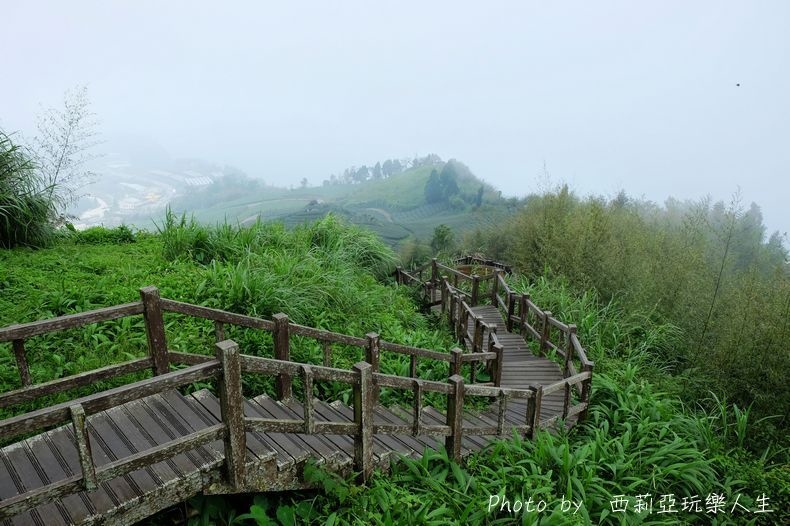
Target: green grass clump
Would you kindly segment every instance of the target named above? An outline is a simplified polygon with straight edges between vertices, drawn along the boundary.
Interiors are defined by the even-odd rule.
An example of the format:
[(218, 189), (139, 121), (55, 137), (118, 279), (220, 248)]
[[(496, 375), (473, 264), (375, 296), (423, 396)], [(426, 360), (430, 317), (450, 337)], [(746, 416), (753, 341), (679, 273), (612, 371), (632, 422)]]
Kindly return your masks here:
[(55, 232), (52, 223), (56, 215), (56, 206), (54, 189), (48, 187), (38, 172), (29, 152), (13, 142), (10, 136), (0, 130), (0, 248), (8, 248), (16, 246), (45, 246), (51, 242)]

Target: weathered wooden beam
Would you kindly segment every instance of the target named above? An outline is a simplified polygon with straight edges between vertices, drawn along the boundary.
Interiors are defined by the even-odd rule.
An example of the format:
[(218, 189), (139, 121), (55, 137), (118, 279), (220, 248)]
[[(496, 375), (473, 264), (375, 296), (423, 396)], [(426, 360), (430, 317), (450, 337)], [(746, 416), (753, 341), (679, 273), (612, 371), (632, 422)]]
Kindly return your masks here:
[(478, 304), (480, 283), (480, 277), (475, 273), (472, 277), (472, 287), (471, 298), (470, 302), (472, 307), (476, 306)]
[(569, 408), (570, 408), (572, 392), (571, 384), (569, 382), (565, 382), (564, 389), (564, 398), (562, 416), (563, 420), (567, 418)]
[(474, 317), (473, 335), (472, 346), (471, 352), (476, 352), (480, 351), (482, 347), (482, 343), (483, 329), (484, 325), (481, 317), (476, 315)]
[(30, 386), (32, 382), (29, 370), (24, 343), (24, 339), (15, 339), (12, 343), (13, 350), (21, 382), (23, 387)]
[(162, 310), (205, 319), (222, 322), (228, 324), (250, 328), (270, 331), (273, 330), (274, 325), (272, 321), (260, 318), (248, 316), (212, 308), (161, 298), (160, 303)]
[(83, 407), (79, 404), (70, 405), (70, 412), (75, 435), (76, 439), (76, 443), (82, 474), (83, 485), (85, 490), (91, 491), (97, 488), (97, 478), (95, 465), (93, 461), (90, 442), (86, 424), (86, 416)]
[(535, 388), (534, 407), (534, 412), (532, 426), (532, 432), (533, 434), (538, 431), (540, 427), (540, 423), (543, 393), (543, 386), (541, 385)]
[(169, 351), (169, 356), (171, 364), (176, 364), (195, 365), (204, 363), (214, 361), (215, 357), (202, 354), (178, 352), (179, 351)]
[(494, 273), (495, 276), (491, 286), (491, 290), (490, 303), (495, 306), (497, 305), (498, 288), (499, 282), (498, 277), (498, 273), (501, 271), (495, 268)]
[(447, 406), (447, 425), (450, 429), (450, 433), (445, 440), (445, 446), (449, 456), (456, 462), (461, 462), (461, 448), (463, 428), (462, 429), (463, 417), (464, 393), (464, 379), (459, 375), (454, 375), (450, 377), (449, 382), (452, 387), (452, 392), (448, 395)]
[(151, 366), (152, 361), (149, 357), (145, 357), (120, 364), (112, 365), (39, 384), (32, 385), (15, 390), (0, 394), (0, 408), (39, 398), (44, 396), (61, 392), (77, 387), (88, 385), (100, 380), (119, 376), (143, 370)]
[(544, 311), (542, 318), (543, 321), (540, 339), (539, 356), (545, 356), (548, 346), (550, 326), (549, 321), (552, 313), (549, 311)]
[[(274, 323), (273, 340), (274, 338), (274, 355), (275, 359), (283, 361), (290, 361), (290, 347), (289, 320), (287, 315), (283, 313), (279, 313), (272, 316)], [(292, 378), (289, 373), (281, 372), (277, 377), (275, 381), (275, 387), (276, 395), (279, 400), (290, 399), (292, 396)]]
[[(405, 377), (380, 373), (375, 373), (374, 376), (376, 381), (380, 387), (388, 387), (398, 389), (413, 389), (412, 379)], [(423, 392), (432, 392), (444, 394), (448, 394), (452, 392), (451, 386), (444, 382), (425, 380), (420, 380)]]
[(221, 321), (216, 321), (215, 319), (214, 324), (215, 342), (219, 342), (226, 339), (224, 323)]
[(103, 321), (107, 321), (132, 315), (141, 314), (144, 306), (139, 302), (125, 304), (57, 317), (55, 318), (8, 326), (0, 329), (0, 342), (4, 342), (28, 338), (37, 335), (69, 329)]
[(169, 359), (163, 317), (160, 302), (160, 294), (158, 288), (151, 286), (140, 288), (140, 293), (143, 306), (143, 314), (145, 322), (149, 353), (152, 359), (153, 365), (153, 375), (160, 375), (169, 372)]
[(219, 365), (216, 361), (212, 361), (165, 374), (160, 376), (136, 382), (76, 399), (5, 419), (0, 421), (0, 439), (38, 430), (45, 427), (64, 423), (70, 419), (69, 406), (75, 403), (81, 403), (87, 415), (134, 400), (183, 385), (215, 377), (219, 369)]
[(353, 388), (354, 396), (354, 422), (357, 427), (357, 432), (354, 438), (354, 468), (359, 474), (359, 478), (362, 483), (367, 483), (372, 475), (373, 471), (373, 426), (374, 408), (372, 400), (373, 380), (372, 366), (365, 362), (359, 362), (353, 366), (353, 370), (359, 375), (359, 383), (355, 383)]
[(512, 332), (513, 326), (513, 318), (515, 310), (516, 296), (514, 292), (509, 292), (507, 298), (507, 305), (506, 328), (508, 332)]
[(504, 391), (500, 391), (498, 398), (498, 412), (497, 433), (496, 433), (498, 437), (503, 438), (504, 436), (504, 429), (508, 398)]
[(449, 376), (460, 375), (461, 373), (461, 368), (463, 361), (463, 351), (458, 348), (453, 348), (451, 352), (452, 359), (450, 363), (450, 367)]
[[(379, 349), (400, 354), (410, 355), (440, 361), (449, 361), (449, 357), (446, 353), (398, 344), (381, 340), (379, 340)], [(368, 345), (366, 340), (366, 347)]]
[(323, 363), (322, 361), (324, 367), (331, 367), (332, 363), (332, 345), (330, 341), (325, 341), (322, 343)]
[(246, 447), (246, 437), (244, 417), (244, 402), (241, 379), (241, 368), (238, 345), (231, 340), (225, 340), (216, 344), (217, 358), (222, 366), (222, 374), (219, 381), (220, 404), (222, 421), (227, 430), (224, 442), (226, 474), (229, 484), (234, 488), (244, 488)]
[[(365, 361), (370, 364), (372, 373), (378, 373), (380, 369), (380, 336), (376, 333), (372, 332), (366, 334), (367, 344), (365, 350)], [(372, 401), (373, 405), (378, 404), (380, 392), (380, 390), (374, 378), (373, 382), (372, 393)]]
[(313, 375), (311, 367), (308, 365), (302, 365), (303, 397), (304, 395), (303, 407), (304, 433), (308, 434), (312, 434), (316, 431), (314, 430), (315, 418), (313, 404)]
[(409, 366), (410, 373), (410, 377), (412, 378), (416, 378), (417, 376), (417, 356), (415, 355), (411, 355), (410, 358), (410, 368)]
[(293, 335), (309, 337), (321, 341), (325, 341), (363, 348), (366, 344), (366, 339), (357, 337), (314, 328), (292, 323), (289, 323), (289, 334)]
[(413, 423), (412, 436), (419, 436), (421, 433), (421, 425), (422, 403), (422, 381), (415, 379), (413, 382)]
[(526, 329), (528, 309), (527, 305), (527, 301), (530, 295), (526, 294), (522, 294), (519, 298), (519, 307), (520, 329), (519, 333), (525, 338), (527, 333)]
[(592, 378), (594, 366), (594, 363), (590, 362), (582, 365), (583, 372), (589, 372), (590, 378), (584, 381), (580, 398), (581, 403), (585, 404), (584, 410), (579, 414), (578, 421), (582, 422), (586, 420), (588, 416), (588, 410), (592, 386)]
[(224, 425), (217, 424), (189, 434), (171, 441), (106, 464), (97, 471), (97, 479), (99, 484), (145, 467), (150, 466), (225, 437), (227, 433)]
[(564, 365), (564, 374), (566, 377), (571, 376), (569, 368), (571, 364), (571, 358), (574, 353), (574, 349), (572, 341), (572, 335), (575, 335), (577, 332), (577, 327), (573, 324), (569, 324), (566, 333), (566, 341)]
[(526, 437), (530, 439), (534, 438), (537, 403), (537, 388), (530, 386), (533, 396), (531, 400), (527, 400), (527, 405), (525, 415), (526, 426), (529, 426)]
[(495, 365), (492, 377), (492, 379), (494, 386), (499, 387), (501, 386), (502, 375), (504, 367), (504, 347), (499, 343), (497, 342), (492, 345), (492, 351), (496, 354)]

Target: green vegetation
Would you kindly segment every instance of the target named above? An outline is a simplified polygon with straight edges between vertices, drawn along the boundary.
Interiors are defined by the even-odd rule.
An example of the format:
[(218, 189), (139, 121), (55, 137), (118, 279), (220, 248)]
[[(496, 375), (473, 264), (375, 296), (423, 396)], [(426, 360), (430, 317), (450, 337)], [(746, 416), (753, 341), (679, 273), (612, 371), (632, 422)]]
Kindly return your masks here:
[[(208, 187), (172, 202), (174, 211), (192, 214), (201, 222), (238, 222), (247, 226), (259, 219), (265, 221), (280, 221), (289, 227), (318, 220), (330, 213), (375, 232), (389, 245), (407, 254), (417, 250), (421, 253), (429, 251), (433, 230), (437, 223), (442, 223), (459, 232), (492, 225), (511, 214), (513, 209), (491, 186), (476, 178), (466, 166), (455, 160), (445, 162), (434, 155), (408, 161), (385, 161), (379, 168), (351, 167), (340, 176), (327, 179), (321, 187), (310, 187), (305, 184), (291, 190), (263, 185), (260, 181), (235, 175), (221, 179)], [(426, 193), (433, 170), (443, 182), (438, 200)]]
[(622, 194), (615, 199), (577, 198), (565, 187), (557, 191), (527, 198), (521, 211), (491, 232), (481, 231), (466, 237), (466, 248), (482, 250), (490, 256), (507, 259), (531, 281), (545, 275), (561, 276), (577, 291), (596, 290), (604, 303), (614, 300), (643, 319), (674, 326), (679, 337), (662, 354), (664, 367), (683, 377), (688, 395), (695, 399), (705, 398), (710, 389), (743, 407), (749, 407), (759, 416), (779, 415), (763, 423), (768, 439), (771, 430), (786, 429), (790, 402), (790, 388), (786, 378), (790, 367), (790, 355), (787, 351), (790, 323), (790, 268), (781, 237), (777, 232), (767, 239), (759, 210), (755, 205), (744, 211), (736, 199), (729, 205), (705, 201), (693, 204), (668, 201), (665, 207), (630, 199)]
[(48, 198), (48, 192), (43, 180), (37, 171), (29, 153), (20, 146), (12, 141), (11, 137), (0, 130), (0, 247), (8, 248), (20, 245), (29, 246), (44, 246), (50, 242), (54, 233), (52, 224), (57, 212), (54, 202)]
[[(533, 442), (518, 437), (493, 443), (489, 449), (469, 457), (461, 467), (451, 462), (444, 451), (426, 453), (421, 460), (405, 460), (393, 466), (392, 473), (376, 477), (366, 489), (316, 468), (307, 470), (307, 476), (322, 489), (318, 491), (262, 495), (229, 503), (225, 499), (201, 498), (191, 502), (202, 512), (191, 524), (486, 524), (780, 524), (786, 522), (790, 483), (785, 449), (771, 447), (758, 456), (750, 452), (747, 445), (761, 425), (748, 412), (714, 399), (709, 412), (696, 411), (667, 389), (678, 393), (683, 385), (665, 373), (661, 364), (664, 351), (673, 346), (677, 336), (674, 327), (658, 325), (632, 314), (613, 301), (602, 305), (595, 293), (574, 294), (567, 283), (543, 278), (532, 284), (518, 278), (511, 285), (531, 293), (535, 301), (579, 322), (579, 338), (588, 344), (589, 356), (597, 362), (589, 422), (566, 433), (552, 434), (541, 431)], [(510, 512), (497, 506), (488, 510), (491, 497), (547, 502), (548, 507), (543, 513)], [(701, 513), (658, 514), (660, 498), (670, 494), (676, 499), (675, 508), (680, 511), (683, 498), (701, 497)], [(706, 513), (706, 498), (710, 495), (723, 495), (727, 501), (722, 514)], [(654, 498), (653, 513), (633, 511), (640, 494)], [(627, 514), (613, 513), (611, 503), (622, 494), (628, 502)], [(583, 503), (576, 515), (560, 510), (562, 499)], [(775, 514), (755, 515), (761, 495), (769, 496), (768, 506)], [(735, 499), (749, 510), (731, 509)]]
[[(562, 319), (578, 325), (579, 334), (596, 366), (589, 422), (557, 436), (541, 431), (534, 441), (504, 440), (469, 458), (462, 467), (451, 463), (443, 451), (394, 465), (392, 473), (375, 477), (369, 487), (360, 487), (314, 468), (305, 470), (320, 490), (231, 498), (207, 497), (190, 501), (196, 512), (190, 524), (509, 524), (515, 522), (526, 524), (779, 524), (787, 521), (790, 503), (786, 437), (781, 436), (781, 422), (731, 396), (718, 398), (703, 388), (710, 373), (689, 367), (687, 329), (656, 308), (644, 309), (636, 299), (663, 288), (645, 283), (623, 292), (584, 280), (598, 276), (590, 270), (576, 274), (558, 270), (565, 259), (578, 265), (595, 265), (616, 284), (620, 278), (604, 268), (617, 262), (611, 245), (598, 249), (599, 242), (624, 236), (638, 221), (593, 242), (583, 236), (600, 235), (600, 227), (585, 229), (568, 214), (561, 225), (575, 225), (574, 236), (554, 231), (554, 221), (527, 220), (526, 208), (505, 231), (517, 264), (534, 275), (513, 276), (510, 284)], [(260, 316), (285, 311), (295, 322), (360, 336), (374, 330), (390, 341), (447, 351), (454, 343), (445, 328), (420, 314), (408, 290), (385, 283), (396, 257), (374, 234), (333, 215), (289, 230), (283, 224), (254, 222), (245, 228), (222, 224), (212, 228), (169, 212), (153, 233), (97, 229), (63, 235), (53, 247), (34, 251), (25, 247), (0, 252), (0, 326), (137, 300), (139, 287), (154, 283), (165, 297)], [(27, 348), (34, 381), (44, 381), (144, 355), (147, 345), (141, 319), (125, 319), (29, 339)], [(165, 317), (168, 345), (172, 350), (212, 353), (214, 327), (208, 322), (172, 314)], [(706, 339), (722, 337), (715, 306), (730, 297), (731, 259), (742, 252), (733, 233), (711, 315), (702, 308), (700, 328), (708, 317)], [(272, 356), (271, 337), (258, 331), (228, 327), (228, 336), (239, 342), (244, 353)], [(510, 499), (547, 501), (548, 509), (539, 515), (488, 508), (492, 495)], [(684, 497), (700, 496), (702, 511), (668, 516), (655, 513), (661, 496), (673, 493), (678, 510)], [(0, 346), (0, 384), (5, 391), (20, 386), (10, 346)], [(315, 343), (293, 339), (293, 359), (321, 364), (321, 350)], [(336, 366), (347, 367), (361, 358), (358, 348), (335, 348)], [(738, 494), (740, 505), (755, 511), (764, 493), (774, 514), (758, 515), (731, 509)], [(529, 271), (528, 247), (541, 253), (552, 272)], [(727, 502), (721, 515), (705, 513), (707, 495), (722, 494)], [(405, 375), (408, 362), (385, 354), (383, 370)], [(583, 219), (588, 213), (613, 229), (614, 221), (603, 206), (602, 218), (586, 210), (578, 199), (572, 209)], [(638, 494), (654, 497), (653, 514), (633, 512)], [(623, 494), (632, 509), (625, 515), (611, 512), (610, 502)], [(446, 378), (447, 370), (421, 363), (420, 377)], [(583, 503), (576, 515), (556, 511), (562, 498)], [(319, 396), (345, 400), (349, 391), (327, 385)], [(503, 254), (507, 248), (481, 232), (476, 240)], [(244, 386), (247, 395), (267, 390), (271, 385), (250, 380)], [(639, 258), (617, 268), (636, 280)], [(649, 254), (648, 240), (626, 246), (621, 257), (630, 258), (632, 245)], [(526, 227), (550, 229), (552, 238), (534, 238)], [(404, 402), (385, 390), (381, 397), (385, 404)], [(540, 239), (535, 245), (519, 245), (518, 228), (527, 239)], [(753, 294), (770, 294), (755, 276)], [(103, 381), (82, 391), (104, 390), (113, 384)], [(574, 256), (572, 241), (582, 244), (587, 251)], [(437, 241), (449, 237), (451, 228), (437, 230)], [(767, 321), (759, 330), (781, 337)], [(551, 260), (554, 243), (564, 243)], [(537, 208), (548, 217), (556, 210)], [(590, 257), (604, 258), (604, 263), (589, 262)], [(673, 260), (664, 252), (665, 265)]]

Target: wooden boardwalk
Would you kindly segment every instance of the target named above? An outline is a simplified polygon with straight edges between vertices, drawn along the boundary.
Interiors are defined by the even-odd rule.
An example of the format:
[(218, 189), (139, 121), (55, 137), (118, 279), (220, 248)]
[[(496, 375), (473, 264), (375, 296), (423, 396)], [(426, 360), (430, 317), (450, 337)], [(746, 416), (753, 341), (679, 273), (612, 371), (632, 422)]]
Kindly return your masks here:
[[(156, 298), (159, 309), (148, 308), (151, 290), (144, 291), (139, 309), (131, 304), (80, 315), (85, 323), (117, 318), (119, 313), (145, 314), (152, 356), (143, 365), (182, 363), (188, 367), (177, 371), (160, 371), (151, 379), (0, 421), (0, 439), (49, 425), (50, 429), (0, 449), (0, 519), (4, 525), (131, 524), (200, 493), (213, 494), (291, 490), (309, 487), (302, 473), (308, 460), (339, 474), (359, 473), (364, 481), (377, 469), (386, 472), (397, 457), (420, 457), (426, 449), (446, 448), (458, 460), (515, 431), (530, 437), (539, 426), (573, 423), (586, 412), (591, 372), (571, 375), (553, 360), (533, 354), (521, 333), (504, 330), (508, 323), (495, 305), (468, 306), (447, 282), (439, 300), (450, 309), (450, 293), (457, 294), (448, 319), (466, 348), (450, 354), (386, 343), (371, 333), (364, 339), (293, 325), (282, 314), (269, 321)], [(157, 320), (163, 310), (216, 320), (217, 340), (224, 340), (224, 323), (274, 331), (275, 359), (238, 355), (238, 347), (228, 340), (217, 344), (217, 357), (167, 352), (164, 342), (157, 343)], [(325, 343), (324, 366), (301, 364), (288, 360), (288, 333), (309, 336)], [(240, 379), (244, 371), (275, 376), (278, 400), (265, 395), (242, 399)], [(0, 329), (0, 341), (21, 341), (25, 337), (80, 324), (59, 319)], [(313, 397), (313, 379), (351, 383), (355, 394), (352, 405)], [(351, 371), (330, 368), (332, 343), (364, 347), (366, 360)], [(379, 356), (383, 351), (409, 355), (412, 366), (410, 379), (378, 373)], [(439, 359), (449, 363), (449, 383), (416, 379), (416, 360)], [(383, 387), (411, 390), (414, 402), (411, 408), (389, 407), (376, 403), (378, 390)], [(0, 395), (0, 407), (55, 391), (50, 384), (38, 384)], [(211, 378), (219, 381), (219, 398), (206, 389), (186, 394), (176, 387)], [(422, 395), (431, 392), (447, 395), (449, 408), (445, 413), (422, 403)], [(496, 401), (484, 410), (471, 409), (463, 400), (476, 396)], [(299, 399), (291, 393), (290, 379), (301, 374), (305, 393)], [(86, 380), (55, 380), (57, 386), (83, 385), (96, 377), (84, 372)], [(480, 367), (487, 371), (494, 381), (473, 383)], [(436, 301), (437, 280), (428, 289), (430, 299)], [(561, 349), (546, 339), (539, 343), (541, 348)], [(472, 383), (464, 383), (463, 370), (470, 367)], [(156, 357), (157, 347), (167, 355)], [(27, 364), (21, 360), (20, 374)]]

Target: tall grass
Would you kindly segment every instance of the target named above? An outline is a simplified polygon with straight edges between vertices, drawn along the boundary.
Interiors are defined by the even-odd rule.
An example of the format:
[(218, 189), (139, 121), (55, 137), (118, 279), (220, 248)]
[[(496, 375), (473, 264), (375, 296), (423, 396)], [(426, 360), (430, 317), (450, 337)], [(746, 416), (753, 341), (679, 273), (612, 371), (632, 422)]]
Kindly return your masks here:
[(54, 230), (52, 222), (56, 215), (55, 205), (50, 197), (51, 193), (38, 173), (29, 153), (13, 142), (11, 137), (0, 129), (0, 248), (8, 248), (20, 245), (37, 247), (49, 244), (53, 238)]
[(638, 313), (632, 317), (634, 325), (655, 328), (644, 334), (632, 333), (632, 341), (640, 341), (672, 371), (688, 378), (688, 394), (703, 399), (711, 389), (760, 416), (782, 415), (766, 423), (766, 428), (775, 427), (777, 435), (786, 430), (790, 404), (790, 386), (785, 378), (790, 367), (790, 355), (787, 351), (790, 321), (790, 265), (782, 234), (766, 235), (759, 206), (741, 207), (736, 198), (729, 204), (711, 202), (683, 203), (670, 199), (662, 206), (620, 195), (613, 199), (599, 197), (579, 198), (565, 187), (527, 198), (521, 212), (488, 232), (480, 232), (466, 238), (466, 250), (484, 250), (489, 256), (503, 258), (531, 280), (538, 281), (550, 269), (555, 277), (561, 277), (573, 291), (594, 291), (603, 306), (613, 300), (625, 310)]

